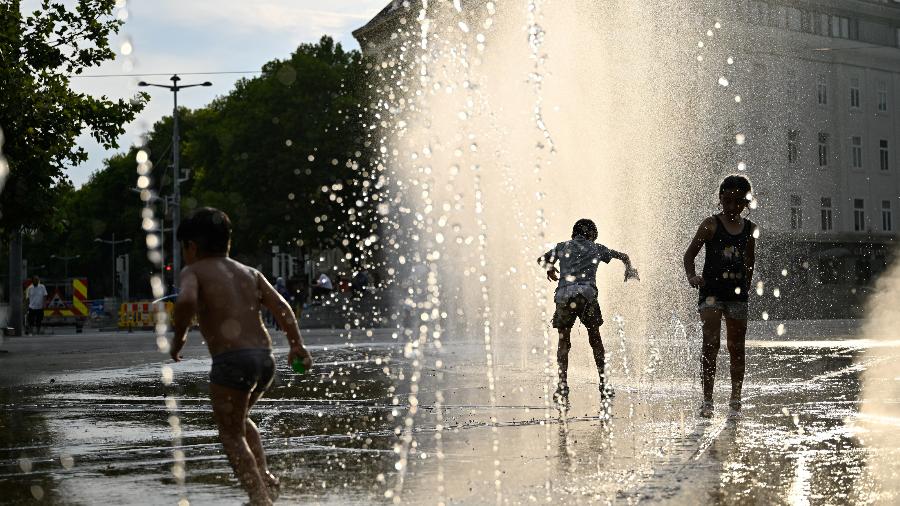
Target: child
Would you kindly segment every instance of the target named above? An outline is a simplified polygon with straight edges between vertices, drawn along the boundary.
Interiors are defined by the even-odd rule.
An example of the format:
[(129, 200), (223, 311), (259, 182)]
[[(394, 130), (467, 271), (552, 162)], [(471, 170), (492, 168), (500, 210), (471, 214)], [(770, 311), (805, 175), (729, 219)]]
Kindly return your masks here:
[(261, 319), (260, 308), (266, 306), (286, 332), (290, 347), (288, 363), (300, 358), (308, 370), (311, 365), (311, 356), (304, 347), (297, 323), (289, 306), (261, 273), (230, 258), (231, 221), (224, 212), (211, 208), (201, 208), (179, 225), (176, 236), (181, 244), (186, 266), (180, 274), (180, 290), (174, 310), (174, 335), (169, 353), (176, 362), (181, 360), (180, 352), (185, 343), (192, 318), (197, 314), (201, 332), (213, 359), (210, 374), (210, 390), (213, 414), (228, 459), (253, 504), (271, 504), (278, 485), (278, 479), (269, 472), (257, 427), (248, 417), (248, 412), (272, 382), (275, 370), (271, 339)]
[[(597, 298), (596, 275), (599, 262), (609, 263), (612, 258), (620, 259), (626, 266), (625, 279), (639, 279), (637, 271), (632, 267), (628, 255), (610, 249), (603, 245), (595, 243), (598, 233), (595, 223), (588, 219), (580, 219), (574, 225), (571, 240), (559, 243), (551, 250), (542, 255), (537, 261), (547, 269), (547, 279), (559, 282), (554, 297), (556, 308), (552, 323), (559, 333), (559, 341), (557, 354), (559, 381), (554, 398), (558, 403), (566, 403), (569, 391), (567, 383), (568, 355), (571, 346), (570, 333), (577, 317), (587, 329), (599, 377), (599, 388), (602, 402), (606, 402), (611, 395), (611, 390), (607, 388), (605, 374), (605, 356), (599, 328), (604, 323)], [(560, 272), (553, 266), (560, 260)]]
[[(699, 311), (703, 326), (703, 346), (701, 364), (704, 401), (701, 407), (701, 417), (711, 417), (713, 412), (713, 390), (717, 356), (720, 346), (721, 321), (724, 315), (727, 331), (727, 346), (730, 356), (732, 389), (729, 405), (733, 414), (739, 414), (741, 407), (741, 392), (745, 368), (745, 341), (748, 313), (748, 297), (755, 261), (755, 238), (758, 234), (757, 225), (740, 215), (752, 200), (752, 189), (749, 179), (741, 175), (730, 175), (723, 180), (719, 188), (719, 199), (723, 211), (702, 221), (684, 256), (684, 267), (689, 284), (699, 290)], [(704, 245), (706, 249), (702, 276), (696, 275), (694, 259)]]

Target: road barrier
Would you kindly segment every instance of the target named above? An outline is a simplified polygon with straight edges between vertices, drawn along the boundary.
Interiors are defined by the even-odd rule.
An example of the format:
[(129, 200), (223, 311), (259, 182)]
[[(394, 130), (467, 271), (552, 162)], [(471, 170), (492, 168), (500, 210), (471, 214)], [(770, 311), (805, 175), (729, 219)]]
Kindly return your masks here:
[(132, 329), (136, 328), (147, 329), (153, 328), (156, 323), (156, 316), (159, 311), (164, 311), (168, 316), (168, 321), (171, 321), (173, 315), (174, 305), (172, 302), (159, 302), (155, 303), (148, 301), (122, 303), (120, 306), (118, 327), (122, 329)]

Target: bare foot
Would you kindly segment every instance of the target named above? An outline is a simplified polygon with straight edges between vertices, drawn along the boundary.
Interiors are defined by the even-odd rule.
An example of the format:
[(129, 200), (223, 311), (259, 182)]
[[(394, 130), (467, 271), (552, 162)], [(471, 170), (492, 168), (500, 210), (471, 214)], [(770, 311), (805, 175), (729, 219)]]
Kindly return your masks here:
[(262, 472), (263, 479), (268, 489), (269, 494), (273, 501), (277, 499), (280, 493), (280, 479), (273, 474), (269, 471)]

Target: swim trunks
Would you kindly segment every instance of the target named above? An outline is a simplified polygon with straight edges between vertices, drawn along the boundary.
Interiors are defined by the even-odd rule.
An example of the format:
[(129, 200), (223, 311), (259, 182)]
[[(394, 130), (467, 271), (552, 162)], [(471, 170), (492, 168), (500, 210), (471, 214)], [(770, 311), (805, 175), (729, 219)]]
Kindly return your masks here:
[(275, 361), (271, 349), (241, 349), (224, 352), (213, 356), (212, 368), (209, 375), (210, 383), (242, 391), (264, 392), (274, 379), (275, 369)]

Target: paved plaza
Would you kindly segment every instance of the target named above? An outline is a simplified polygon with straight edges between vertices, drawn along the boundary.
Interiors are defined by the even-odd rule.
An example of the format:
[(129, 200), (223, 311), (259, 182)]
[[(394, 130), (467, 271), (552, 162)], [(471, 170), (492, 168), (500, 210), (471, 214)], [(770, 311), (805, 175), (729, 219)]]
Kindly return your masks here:
[[(895, 432), (897, 420), (871, 422), (860, 414), (860, 374), (873, 363), (900, 360), (898, 343), (861, 341), (852, 322), (789, 323), (787, 333), (778, 337), (772, 322), (751, 326), (744, 416), (727, 418), (723, 401), (711, 421), (697, 418), (698, 380), (623, 372), (615, 343), (609, 343), (611, 374), (616, 393), (608, 420), (599, 416), (597, 394), (589, 369), (573, 375), (571, 409), (562, 413), (545, 400), (546, 381), (539, 352), (536, 362), (498, 359), (493, 371), (496, 387), (491, 399), (483, 343), (444, 338), (439, 370), (430, 359), (416, 364), (403, 334), (389, 329), (364, 332), (308, 331), (305, 336), (318, 362), (311, 374), (296, 376), (287, 368), (283, 338), (277, 338), (278, 380), (254, 411), (273, 469), (283, 480), (280, 502), (334, 504), (392, 502), (415, 504), (633, 503), (890, 504), (900, 499), (883, 478), (885, 469), (896, 474), (900, 450), (876, 435)], [(168, 386), (161, 379), (163, 360), (150, 333), (90, 333), (6, 339), (0, 358), (0, 496), (12, 503), (100, 504), (174, 504), (185, 497), (193, 504), (241, 504), (246, 501), (217, 442), (206, 389), (209, 360), (198, 334), (191, 337), (183, 363), (173, 364), (174, 381)], [(727, 396), (727, 353), (719, 359), (719, 397)], [(175, 451), (184, 453), (184, 484), (173, 473)], [(586, 339), (577, 340), (572, 353), (587, 354)], [(409, 418), (410, 390), (417, 391), (415, 414)], [(661, 371), (676, 366), (663, 360), (656, 367)], [(167, 396), (177, 399), (177, 407), (165, 405)], [(176, 439), (172, 417), (182, 433)]]

